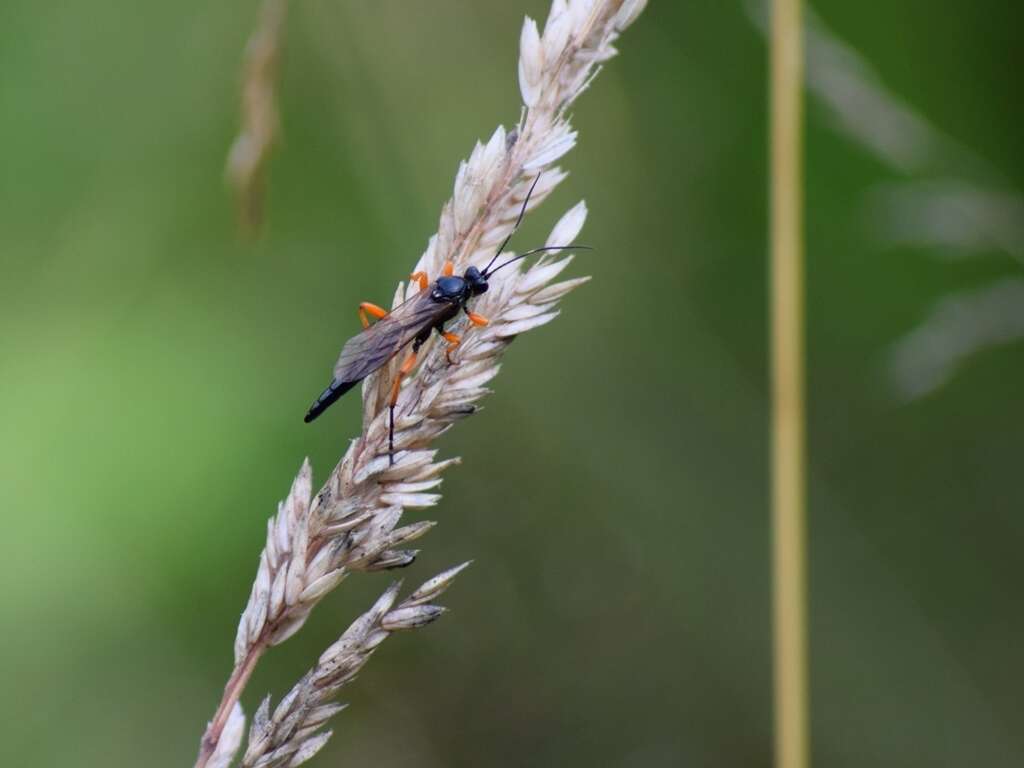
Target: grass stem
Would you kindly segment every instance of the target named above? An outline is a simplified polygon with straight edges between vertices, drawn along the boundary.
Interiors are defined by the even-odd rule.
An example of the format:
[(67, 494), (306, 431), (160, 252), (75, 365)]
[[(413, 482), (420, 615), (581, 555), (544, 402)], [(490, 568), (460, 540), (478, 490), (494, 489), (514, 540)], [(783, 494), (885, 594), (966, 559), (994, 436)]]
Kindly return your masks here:
[(775, 763), (778, 768), (807, 768), (809, 757), (806, 604), (807, 593), (806, 568), (804, 346), (804, 296), (802, 226), (802, 98), (803, 66), (801, 0), (773, 0), (771, 38), (771, 236), (772, 388), (772, 502), (773, 526)]

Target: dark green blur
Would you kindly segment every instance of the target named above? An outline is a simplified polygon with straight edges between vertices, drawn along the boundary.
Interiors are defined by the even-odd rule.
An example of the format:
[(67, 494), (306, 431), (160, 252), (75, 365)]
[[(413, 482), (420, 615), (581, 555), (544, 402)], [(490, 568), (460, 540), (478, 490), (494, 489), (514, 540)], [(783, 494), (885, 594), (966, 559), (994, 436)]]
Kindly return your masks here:
[[(3, 520), (0, 604), (0, 763), (13, 766), (189, 766), (231, 666), (232, 643), (270, 517), (306, 455), (321, 481), (359, 428), (359, 397), (347, 397), (312, 426), (301, 421), (356, 321), (358, 301), (386, 302), (421, 252), (472, 142), (517, 119), (516, 48), (523, 13), (544, 17), (547, 2), (300, 0), (291, 7), (281, 84), (284, 137), (271, 165), (265, 237), (255, 245), (240, 240), (221, 170), (236, 128), (241, 51), (258, 14), (256, 1), (57, 4), (4, 0), (0, 9), (0, 505)], [(440, 520), (405, 577), (410, 588), (455, 562), (476, 560), (441, 602), (453, 609), (435, 627), (388, 640), (354, 684), (319, 766), (769, 766), (772, 746), (766, 380), (766, 48), (740, 3), (653, 1), (574, 113), (581, 142), (564, 161), (572, 176), (524, 226), (517, 245), (539, 244), (562, 212), (582, 197), (592, 212), (581, 239), (597, 247), (569, 270), (595, 279), (565, 300), (560, 319), (514, 344), (483, 412), (442, 439), (441, 453), (465, 458), (447, 477), (440, 507), (408, 518)], [(1024, 367), (1020, 342), (983, 351), (937, 392), (907, 405), (892, 390), (886, 362), (890, 348), (948, 294), (1022, 269), (1005, 255), (945, 262), (922, 248), (882, 248), (865, 225), (865, 191), (893, 174), (843, 136), (813, 102), (808, 105), (809, 405), (813, 749), (817, 766), (1012, 766), (1024, 763), (1022, 720)], [(827, 1), (816, 9), (916, 109), (1024, 190), (1019, 25), (1014, 5), (987, 0), (952, 9), (917, 0), (886, 7)], [(249, 714), (268, 690), (277, 699), (393, 578), (391, 574), (352, 577), (316, 611), (303, 632), (264, 659), (243, 701)]]

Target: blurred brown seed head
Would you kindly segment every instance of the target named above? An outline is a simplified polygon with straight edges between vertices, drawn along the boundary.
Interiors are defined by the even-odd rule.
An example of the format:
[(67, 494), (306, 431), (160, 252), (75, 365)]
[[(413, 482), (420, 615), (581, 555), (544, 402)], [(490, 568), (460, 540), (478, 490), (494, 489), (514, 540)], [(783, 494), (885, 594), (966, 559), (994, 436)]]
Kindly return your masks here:
[(286, 0), (265, 0), (257, 27), (249, 39), (246, 47), (242, 88), (241, 129), (230, 149), (225, 170), (227, 181), (234, 189), (237, 199), (239, 222), (242, 232), (249, 236), (258, 235), (264, 223), (267, 165), (274, 145), (280, 133), (280, 119), (277, 107), (277, 84), (282, 40), (288, 5)]

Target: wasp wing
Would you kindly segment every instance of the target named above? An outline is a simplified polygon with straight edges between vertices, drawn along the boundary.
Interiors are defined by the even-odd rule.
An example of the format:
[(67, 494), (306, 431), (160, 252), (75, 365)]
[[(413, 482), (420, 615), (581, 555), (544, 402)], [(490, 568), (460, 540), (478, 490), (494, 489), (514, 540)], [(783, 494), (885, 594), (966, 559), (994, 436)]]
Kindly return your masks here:
[(356, 383), (381, 367), (425, 329), (430, 329), (451, 307), (450, 303), (433, 301), (429, 292), (424, 291), (401, 304), (384, 317), (349, 340), (343, 348), (334, 370), (335, 381)]
[(425, 291), (399, 305), (383, 318), (350, 339), (343, 348), (335, 368), (332, 382), (311, 406), (304, 419), (307, 423), (313, 420), (345, 393), (366, 377), (380, 368), (421, 332), (432, 327), (452, 309), (450, 304), (434, 301), (429, 292)]

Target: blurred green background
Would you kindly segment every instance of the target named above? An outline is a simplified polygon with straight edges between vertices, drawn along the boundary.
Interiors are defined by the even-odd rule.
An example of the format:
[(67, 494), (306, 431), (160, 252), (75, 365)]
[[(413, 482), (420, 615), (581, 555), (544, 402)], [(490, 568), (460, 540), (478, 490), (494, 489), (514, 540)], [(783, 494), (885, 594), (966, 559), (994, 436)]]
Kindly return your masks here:
[[(290, 10), (281, 84), (284, 139), (271, 164), (266, 237), (254, 245), (240, 241), (221, 170), (236, 128), (242, 49), (259, 13), (257, 2), (52, 4), (7, 0), (0, 4), (0, 507), (3, 511), (0, 763), (45, 766), (189, 766), (230, 669), (232, 643), (270, 517), (306, 454), (321, 481), (359, 428), (358, 397), (347, 398), (311, 427), (300, 420), (356, 322), (358, 300), (384, 302), (421, 253), (471, 142), (519, 116), (515, 66), (522, 13), (544, 17), (547, 2), (362, 2), (302, 0)], [(347, 693), (351, 704), (315, 765), (444, 766), (494, 765), (769, 766), (772, 747), (766, 381), (766, 48), (742, 3), (652, 3), (574, 112), (581, 142), (564, 163), (573, 175), (524, 226), (519, 245), (540, 242), (563, 211), (584, 196), (592, 212), (582, 239), (598, 247), (569, 270), (596, 279), (566, 300), (559, 320), (514, 345), (484, 411), (443, 438), (442, 453), (466, 458), (446, 479), (442, 504), (421, 517), (441, 521), (404, 577), (412, 585), (465, 558), (477, 561), (442, 601), (453, 611), (423, 633), (389, 639)], [(1024, 374), (1021, 343), (986, 346), (934, 391), (908, 400), (893, 386), (889, 362), (894, 346), (948, 296), (1020, 274), (1021, 264), (995, 247), (952, 260), (925, 246), (885, 244), (872, 229), (871, 189), (906, 178), (841, 131), (820, 102), (808, 103), (809, 404), (813, 749), (818, 766), (1007, 766), (1024, 764), (1021, 700)], [(1009, 189), (1022, 190), (1019, 6), (988, 0), (946, 8), (922, 1), (862, 5), (815, 2), (822, 19), (938, 130), (985, 159)], [(377, 574), (352, 578), (314, 613), (305, 630), (264, 659), (243, 701), (249, 714), (266, 691), (278, 698), (393, 577)]]

